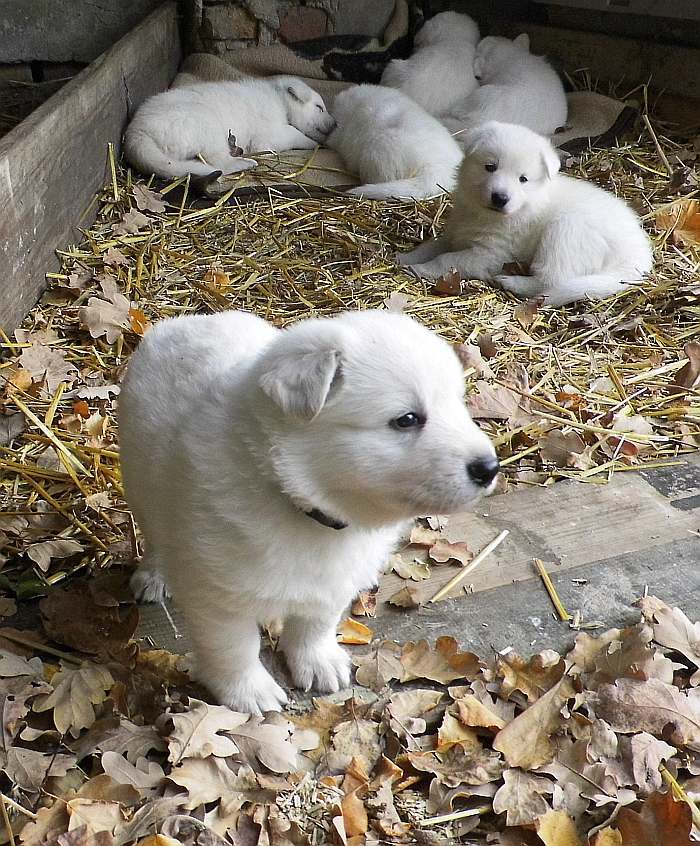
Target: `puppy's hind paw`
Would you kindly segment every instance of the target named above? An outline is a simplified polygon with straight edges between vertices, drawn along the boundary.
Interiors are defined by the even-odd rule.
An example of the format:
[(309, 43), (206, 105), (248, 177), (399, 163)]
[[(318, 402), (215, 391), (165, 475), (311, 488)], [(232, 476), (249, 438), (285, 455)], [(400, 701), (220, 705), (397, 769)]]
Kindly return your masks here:
[(141, 603), (162, 603), (169, 595), (166, 583), (158, 571), (147, 567), (139, 567), (132, 577), (130, 582), (130, 586), (137, 601)]
[(501, 288), (523, 298), (532, 298), (542, 294), (542, 287), (539, 281), (532, 277), (527, 276), (509, 275), (500, 274), (493, 277), (493, 282)]
[(335, 692), (350, 685), (351, 675), (350, 669), (351, 664), (349, 655), (341, 646), (333, 641), (329, 641), (319, 645), (300, 647), (296, 649), (287, 649), (286, 653), (287, 663), (295, 686), (303, 690), (307, 691), (313, 688), (321, 692), (328, 693)]

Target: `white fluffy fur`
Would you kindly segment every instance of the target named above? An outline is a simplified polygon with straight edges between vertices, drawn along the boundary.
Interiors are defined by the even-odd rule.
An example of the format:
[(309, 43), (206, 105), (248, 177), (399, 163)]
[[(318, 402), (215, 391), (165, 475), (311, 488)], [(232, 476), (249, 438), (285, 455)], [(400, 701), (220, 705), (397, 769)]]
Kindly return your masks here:
[(327, 144), (341, 155), (348, 166), (365, 184), (353, 189), (349, 193), (377, 199), (392, 197), (429, 197), (452, 189), (455, 183), (456, 172), (462, 157), (462, 150), (442, 124), (400, 91), (376, 85), (358, 85), (341, 92), (335, 99), (333, 110), (338, 125), (328, 138)]
[[(468, 134), (465, 157), (453, 197), (455, 203), (441, 238), (427, 242), (398, 259), (423, 277), (435, 278), (455, 267), (464, 277), (491, 280), (521, 297), (545, 296), (545, 304), (559, 306), (584, 298), (600, 299), (617, 293), (630, 282), (641, 279), (652, 267), (652, 247), (636, 215), (621, 199), (588, 182), (559, 174), (560, 161), (556, 151), (546, 139), (520, 126), (490, 122)], [(517, 261), (529, 267), (531, 276), (503, 275), (503, 264)], [(501, 202), (508, 200), (502, 209), (494, 208), (494, 196)]]
[[(232, 156), (228, 136), (235, 136), (235, 143), (245, 154), (265, 150), (310, 149), (323, 140), (334, 125), (321, 97), (302, 81), (289, 75), (270, 78), (212, 82), (172, 89), (149, 98), (138, 109), (125, 134), (124, 149), (127, 160), (141, 172), (168, 178), (189, 174), (208, 175), (217, 170), (227, 174), (256, 167), (255, 160)], [(207, 164), (197, 159), (200, 154)]]
[(452, 107), (464, 101), (478, 85), (474, 72), (475, 47), (479, 40), (479, 29), (475, 21), (467, 15), (449, 11), (438, 14), (426, 21), (415, 37), (414, 50), (410, 58), (405, 60), (395, 59), (386, 66), (380, 84), (400, 90), (421, 106), (429, 113), (436, 116), (449, 112)]
[[(336, 641), (336, 626), (342, 611), (357, 592), (375, 583), (406, 519), (416, 515), (460, 510), (487, 488), (469, 476), (468, 465), (481, 459), (497, 469), (493, 447), (465, 411), (463, 369), (447, 343), (406, 316), (382, 312), (345, 313), (333, 319), (306, 320), (280, 332), (255, 316), (238, 311), (210, 316), (188, 316), (161, 322), (149, 331), (130, 362), (119, 402), (122, 466), (128, 497), (146, 540), (146, 560), (134, 586), (154, 588), (163, 577), (185, 617), (193, 642), (198, 676), (222, 702), (245, 713), (277, 709), (286, 701), (285, 693), (260, 662), (258, 624), (272, 618), (285, 618), (281, 642), (294, 683), (330, 692), (349, 683), (349, 657)], [(397, 430), (389, 422), (412, 410), (428, 417), (422, 429)], [(341, 531), (321, 525), (303, 512), (315, 508), (350, 524)]]
[(529, 38), (525, 33), (512, 41), (506, 38), (491, 36), (482, 39), (476, 49), (474, 68), (480, 86), (460, 104), (453, 108), (450, 115), (443, 118), (443, 123), (452, 131), (471, 129), (482, 123), (493, 120), (523, 125), (541, 134), (550, 135), (567, 121), (567, 102), (563, 85), (558, 75), (543, 57), (532, 55), (529, 51)]

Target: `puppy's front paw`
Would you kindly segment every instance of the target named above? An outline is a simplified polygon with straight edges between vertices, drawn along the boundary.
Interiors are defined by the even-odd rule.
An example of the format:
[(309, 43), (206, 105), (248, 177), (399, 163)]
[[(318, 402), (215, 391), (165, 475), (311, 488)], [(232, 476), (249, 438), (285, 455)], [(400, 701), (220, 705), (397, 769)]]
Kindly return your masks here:
[(162, 603), (169, 595), (165, 581), (157, 570), (142, 566), (134, 574), (131, 579), (130, 584), (131, 589), (138, 602), (143, 603)]
[(199, 678), (215, 695), (218, 701), (235, 711), (243, 713), (260, 714), (269, 711), (280, 711), (288, 701), (286, 693), (277, 683), (266, 669), (261, 664), (232, 679), (217, 681), (204, 678)]
[(493, 277), (494, 283), (503, 289), (509, 291), (517, 296), (524, 298), (531, 298), (541, 293), (540, 286), (536, 280), (532, 277), (517, 275), (508, 275), (500, 274)]
[(287, 663), (295, 686), (307, 691), (313, 688), (321, 692), (335, 692), (350, 685), (350, 658), (346, 651), (337, 643), (330, 639), (321, 643), (305, 644), (295, 648), (286, 648)]

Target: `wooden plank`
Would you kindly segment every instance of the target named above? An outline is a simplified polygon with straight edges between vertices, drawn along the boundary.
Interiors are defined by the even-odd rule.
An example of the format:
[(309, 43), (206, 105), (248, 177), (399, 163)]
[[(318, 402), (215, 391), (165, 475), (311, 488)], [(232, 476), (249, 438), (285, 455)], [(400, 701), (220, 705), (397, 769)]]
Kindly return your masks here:
[(54, 251), (65, 246), (77, 236), (77, 224), (87, 225), (91, 219), (86, 215), (96, 191), (104, 182), (108, 141), (118, 145), (128, 118), (145, 98), (167, 87), (175, 75), (181, 56), (175, 2), (167, 2), (96, 60), (0, 141), (0, 327), (9, 334), (37, 300), (45, 286), (45, 274), (58, 266)]
[[(456, 515), (449, 520), (447, 534), (451, 541), (465, 541), (476, 553), (504, 529), (509, 529), (508, 539), (464, 582), (476, 592), (508, 586), (514, 583), (538, 577), (533, 567), (533, 557), (542, 559), (553, 574), (629, 553), (640, 553), (673, 540), (686, 539), (697, 526), (698, 513), (681, 508), (656, 490), (640, 474), (620, 472), (609, 485), (595, 486), (574, 482), (559, 483), (549, 488), (534, 487), (483, 500), (472, 513)], [(383, 602), (407, 584), (394, 573), (383, 576), (378, 595), (378, 614), (389, 610)], [(457, 572), (455, 566), (432, 566), (430, 578), (422, 583), (431, 596)]]

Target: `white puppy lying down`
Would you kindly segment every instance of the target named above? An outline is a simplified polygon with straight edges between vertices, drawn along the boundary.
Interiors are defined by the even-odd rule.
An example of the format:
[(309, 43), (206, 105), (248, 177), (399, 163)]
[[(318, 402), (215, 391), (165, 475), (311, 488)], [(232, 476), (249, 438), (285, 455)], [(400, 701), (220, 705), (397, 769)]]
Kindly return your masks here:
[(394, 59), (386, 66), (380, 84), (400, 90), (433, 115), (442, 115), (464, 100), (478, 85), (474, 72), (475, 47), (479, 39), (479, 27), (469, 15), (450, 11), (440, 13), (427, 20), (415, 37), (413, 54), (406, 60)]
[[(172, 89), (149, 98), (138, 109), (125, 134), (124, 150), (127, 161), (142, 172), (168, 178), (189, 174), (208, 175), (217, 170), (225, 174), (254, 168), (257, 162), (231, 153), (236, 146), (246, 153), (268, 150), (311, 149), (322, 141), (335, 124), (319, 95), (298, 78), (287, 76), (276, 76), (271, 78), (212, 82)], [(205, 159), (206, 165), (198, 159), (199, 154)]]
[(327, 145), (338, 152), (352, 171), (365, 183), (347, 193), (376, 199), (395, 197), (423, 198), (451, 190), (455, 183), (456, 171), (462, 157), (462, 150), (442, 124), (400, 91), (376, 85), (358, 85), (341, 92), (335, 99), (333, 112), (338, 124), (327, 140)]
[[(402, 264), (409, 264), (420, 277), (435, 278), (454, 268), (465, 277), (491, 280), (523, 298), (544, 295), (547, 305), (559, 306), (584, 298), (599, 299), (615, 294), (632, 282), (640, 279), (651, 269), (653, 258), (650, 242), (634, 212), (619, 198), (590, 183), (559, 174), (560, 161), (556, 151), (546, 139), (520, 126), (492, 122), (475, 129), (467, 138), (466, 152), (453, 198), (454, 206), (441, 236), (398, 258)], [(530, 267), (531, 276), (503, 275), (503, 265), (516, 261)]]
[(491, 443), (471, 420), (465, 406), (463, 368), (447, 343), (406, 316), (380, 312), (345, 313), (333, 319), (309, 319), (280, 332), (259, 318), (240, 311), (210, 316), (189, 316), (163, 321), (149, 331), (130, 362), (121, 393), (119, 414), (123, 472), (127, 494), (147, 543), (146, 564), (136, 574), (134, 587), (148, 598), (158, 597), (160, 573), (184, 614), (194, 645), (198, 676), (221, 702), (245, 713), (279, 709), (287, 696), (260, 662), (258, 623), (278, 617), (286, 619), (280, 642), (296, 685), (330, 692), (349, 683), (349, 657), (336, 641), (336, 625), (343, 610), (357, 592), (375, 584), (407, 518), (417, 515), (458, 511), (491, 486), (499, 467)]
[[(567, 102), (563, 85), (557, 73), (543, 57), (532, 55), (529, 51), (529, 39), (526, 33), (512, 41), (506, 38), (491, 36), (485, 38), (477, 45), (474, 66), (474, 71), (480, 86), (459, 104), (452, 108), (450, 114), (441, 118), (450, 131), (469, 130), (482, 123), (493, 120), (522, 125), (542, 134), (550, 135), (567, 121)], [(460, 141), (460, 134), (455, 137)]]

